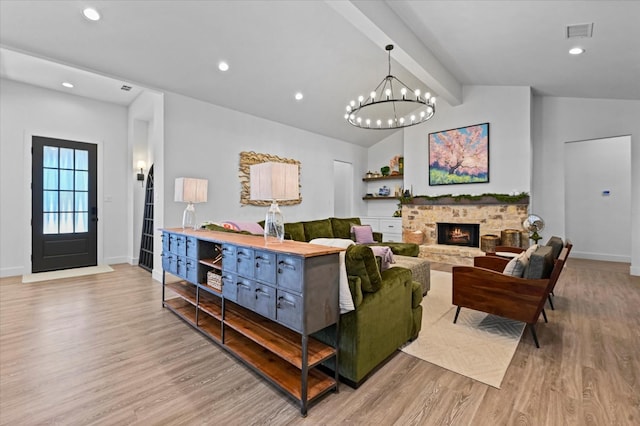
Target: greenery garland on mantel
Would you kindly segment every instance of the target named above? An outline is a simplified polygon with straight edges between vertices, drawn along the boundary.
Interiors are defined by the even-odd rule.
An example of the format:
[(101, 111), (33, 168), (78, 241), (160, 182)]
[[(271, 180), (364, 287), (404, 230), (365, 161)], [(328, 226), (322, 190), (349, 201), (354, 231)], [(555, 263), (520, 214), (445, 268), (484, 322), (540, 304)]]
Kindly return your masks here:
[(402, 196), (398, 198), (400, 204), (407, 205), (436, 205), (459, 204), (529, 204), (529, 194), (525, 192), (517, 194), (502, 194), (498, 193), (472, 194), (447, 194), (431, 196), (421, 195), (410, 197)]

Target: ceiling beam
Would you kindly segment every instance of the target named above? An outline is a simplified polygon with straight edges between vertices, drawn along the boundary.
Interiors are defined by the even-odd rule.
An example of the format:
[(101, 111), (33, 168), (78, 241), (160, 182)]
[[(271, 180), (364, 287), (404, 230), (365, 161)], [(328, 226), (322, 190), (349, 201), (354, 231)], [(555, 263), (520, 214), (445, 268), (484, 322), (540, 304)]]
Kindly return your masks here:
[(462, 85), (456, 79), (439, 61), (386, 3), (381, 1), (364, 1), (360, 0), (342, 1), (327, 0), (325, 2), (377, 45), (382, 47), (388, 44), (394, 44), (393, 58), (426, 85), (440, 98), (453, 107), (462, 104)]

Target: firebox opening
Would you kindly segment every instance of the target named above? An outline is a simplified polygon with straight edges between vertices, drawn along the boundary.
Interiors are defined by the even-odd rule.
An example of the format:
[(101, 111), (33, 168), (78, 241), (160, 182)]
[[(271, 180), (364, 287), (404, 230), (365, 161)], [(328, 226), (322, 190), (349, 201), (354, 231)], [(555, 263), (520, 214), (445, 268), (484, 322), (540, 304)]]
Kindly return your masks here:
[(479, 224), (463, 223), (437, 223), (437, 244), (452, 245), (474, 247), (479, 247)]

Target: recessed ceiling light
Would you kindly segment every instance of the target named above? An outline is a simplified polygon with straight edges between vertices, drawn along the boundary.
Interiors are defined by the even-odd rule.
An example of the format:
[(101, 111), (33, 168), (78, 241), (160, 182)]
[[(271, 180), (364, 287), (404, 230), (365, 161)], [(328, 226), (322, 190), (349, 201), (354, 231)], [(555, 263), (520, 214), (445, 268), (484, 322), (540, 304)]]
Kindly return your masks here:
[(75, 86), (72, 83), (68, 82), (63, 82), (62, 85), (63, 86), (67, 88), (72, 88)]
[(295, 95), (295, 99), (298, 101), (302, 100), (303, 98), (303, 94), (301, 92), (297, 92)]
[(83, 11), (83, 15), (89, 20), (93, 21), (97, 21), (100, 19), (100, 15), (98, 11), (96, 9), (92, 8), (85, 8)]
[(222, 61), (218, 64), (219, 71), (227, 71), (229, 69), (229, 65), (226, 62)]
[(571, 49), (570, 48), (569, 53), (572, 55), (579, 55), (585, 52), (586, 51), (582, 48), (578, 47), (575, 47)]

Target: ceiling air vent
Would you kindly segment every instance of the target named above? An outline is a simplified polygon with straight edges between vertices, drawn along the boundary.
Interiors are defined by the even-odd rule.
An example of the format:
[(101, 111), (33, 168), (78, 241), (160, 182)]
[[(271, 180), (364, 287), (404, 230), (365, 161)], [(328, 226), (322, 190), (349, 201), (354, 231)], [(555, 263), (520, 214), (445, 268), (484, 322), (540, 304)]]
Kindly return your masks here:
[(593, 31), (593, 23), (586, 24), (581, 24), (571, 25), (567, 26), (566, 30), (566, 34), (567, 38), (591, 38)]
[(130, 86), (126, 85), (122, 85), (121, 90), (125, 91), (129, 91), (133, 88)]

